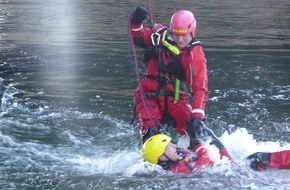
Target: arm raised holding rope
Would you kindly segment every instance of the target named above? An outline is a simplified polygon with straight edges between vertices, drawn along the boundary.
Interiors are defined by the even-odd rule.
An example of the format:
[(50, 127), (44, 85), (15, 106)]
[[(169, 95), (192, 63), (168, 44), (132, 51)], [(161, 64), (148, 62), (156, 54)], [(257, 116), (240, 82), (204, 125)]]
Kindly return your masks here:
[[(149, 18), (149, 14), (146, 8), (139, 6), (129, 14), (128, 25), (129, 42), (128, 46), (131, 47), (131, 52), (129, 47), (129, 53), (134, 59), (131, 60), (136, 76), (138, 84), (134, 100), (135, 104), (134, 112), (138, 119), (138, 122), (140, 126), (140, 130), (143, 144), (148, 138), (154, 135), (160, 133), (165, 133), (161, 123), (162, 115), (159, 104), (156, 101), (157, 93), (156, 95), (157, 84), (153, 85), (148, 85), (149, 81), (144, 78), (145, 77), (141, 78), (139, 73), (138, 62), (135, 47), (134, 45), (145, 49), (153, 45), (152, 39), (151, 37), (153, 33), (153, 28), (143, 28), (143, 21), (146, 19), (151, 22), (153, 22)], [(147, 68), (145, 73), (148, 73)], [(151, 89), (154, 89), (153, 93)]]

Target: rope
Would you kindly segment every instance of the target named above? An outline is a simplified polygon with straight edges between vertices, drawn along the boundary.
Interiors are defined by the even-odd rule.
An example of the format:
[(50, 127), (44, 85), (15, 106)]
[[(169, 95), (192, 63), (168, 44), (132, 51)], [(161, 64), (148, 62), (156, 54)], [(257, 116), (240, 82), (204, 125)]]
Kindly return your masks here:
[[(150, 0), (146, 0), (149, 13), (149, 19), (152, 21), (153, 20), (152, 13), (151, 9)], [(153, 24), (152, 22), (151, 22), (151, 27), (153, 27), (152, 23)]]
[[(147, 106), (145, 106), (148, 117), (149, 115), (150, 117), (150, 121), (153, 127), (155, 127), (156, 130), (158, 130), (158, 126), (162, 126), (160, 122), (154, 113), (151, 106), (150, 106), (147, 98), (144, 92), (144, 90), (141, 84), (141, 78), (139, 72), (138, 61), (135, 47), (131, 29), (131, 19), (134, 12), (135, 11), (131, 11), (128, 17), (128, 26), (127, 30), (128, 36), (128, 50), (130, 62), (133, 70), (136, 76), (137, 81), (138, 85), (141, 95), (143, 104)], [(153, 119), (152, 118), (154, 118), (154, 122)], [(157, 123), (157, 127), (156, 125)]]

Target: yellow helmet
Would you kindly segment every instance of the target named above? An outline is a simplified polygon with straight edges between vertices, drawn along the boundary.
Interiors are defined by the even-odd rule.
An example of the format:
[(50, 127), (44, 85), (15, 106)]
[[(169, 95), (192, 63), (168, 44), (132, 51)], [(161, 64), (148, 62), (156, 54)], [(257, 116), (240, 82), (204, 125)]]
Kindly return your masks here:
[(158, 159), (165, 151), (166, 146), (169, 144), (172, 138), (166, 135), (162, 134), (158, 134), (149, 138), (144, 144), (142, 150), (142, 154), (146, 161), (150, 162), (151, 163), (156, 164), (158, 163)]

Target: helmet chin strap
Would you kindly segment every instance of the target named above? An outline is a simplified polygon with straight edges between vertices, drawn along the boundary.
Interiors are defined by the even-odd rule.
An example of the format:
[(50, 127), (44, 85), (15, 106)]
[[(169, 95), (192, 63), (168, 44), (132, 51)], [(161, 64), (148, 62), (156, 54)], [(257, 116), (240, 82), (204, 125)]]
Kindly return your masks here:
[[(165, 153), (163, 155), (169, 160), (167, 161), (172, 161)], [(165, 162), (166, 162), (166, 161), (165, 160)]]
[(167, 156), (164, 152), (164, 156), (169, 160), (172, 160)]

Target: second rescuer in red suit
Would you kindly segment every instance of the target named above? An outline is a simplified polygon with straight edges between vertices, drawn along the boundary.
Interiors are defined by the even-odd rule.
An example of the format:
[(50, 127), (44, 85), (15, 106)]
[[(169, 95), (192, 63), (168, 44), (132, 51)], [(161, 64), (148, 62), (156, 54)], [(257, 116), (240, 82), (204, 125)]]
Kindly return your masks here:
[[(145, 160), (153, 164), (157, 164), (163, 167), (163, 169), (170, 171), (174, 173), (181, 173), (188, 174), (194, 171), (203, 167), (209, 167), (214, 165), (215, 161), (212, 154), (210, 152), (203, 144), (201, 141), (195, 141), (195, 143), (192, 143), (190, 149), (177, 148), (175, 144), (171, 143), (171, 137), (163, 134), (158, 134), (149, 138), (144, 144), (142, 148), (142, 154)], [(267, 152), (258, 152), (251, 155), (247, 157), (250, 167), (255, 170), (259, 171), (267, 169), (290, 169), (290, 150), (281, 150), (283, 151)]]

